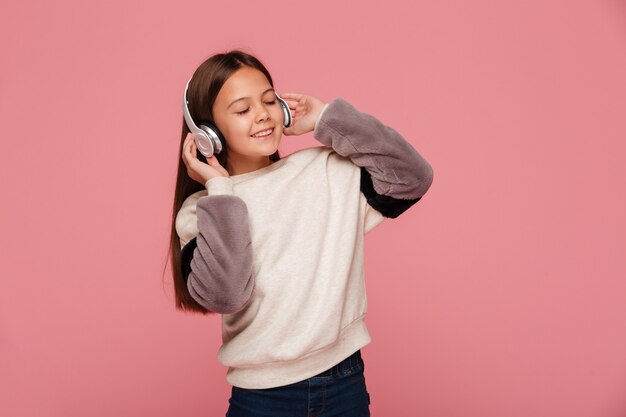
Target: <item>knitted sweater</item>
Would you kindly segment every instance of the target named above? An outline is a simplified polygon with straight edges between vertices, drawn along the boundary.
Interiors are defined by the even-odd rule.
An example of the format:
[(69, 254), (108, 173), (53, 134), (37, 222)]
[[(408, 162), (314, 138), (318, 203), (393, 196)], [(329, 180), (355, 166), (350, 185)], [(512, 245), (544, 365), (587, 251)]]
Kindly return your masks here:
[(313, 137), (324, 145), (299, 150), (261, 169), (237, 175), (208, 179), (204, 189), (189, 196), (177, 214), (176, 229), (180, 238), (182, 268), (190, 295), (208, 310), (222, 314), (222, 345), (218, 352), (218, 361), (229, 368), (225, 377), (230, 384), (244, 388), (264, 389), (290, 384), (313, 376), (335, 365), (371, 341), (364, 319), (367, 309), (363, 255), (363, 236), (387, 218), (395, 218), (419, 200), (430, 187), (433, 177), (432, 167), (400, 134), (370, 115), (359, 111), (345, 100), (337, 98), (325, 106), (315, 125)]

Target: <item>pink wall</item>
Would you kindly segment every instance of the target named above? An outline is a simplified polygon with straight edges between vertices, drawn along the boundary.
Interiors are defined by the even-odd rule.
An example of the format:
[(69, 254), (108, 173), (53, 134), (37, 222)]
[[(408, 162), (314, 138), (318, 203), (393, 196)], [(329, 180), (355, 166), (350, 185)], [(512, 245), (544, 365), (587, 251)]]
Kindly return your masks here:
[[(2, 181), (0, 315), (0, 416), (216, 416), (225, 414), (230, 388), (216, 356), (220, 343), (220, 316), (203, 317), (175, 312), (169, 278), (162, 282), (181, 122), (180, 99), (185, 82), (199, 63), (211, 53), (242, 47), (259, 56), (270, 68), (278, 90), (312, 94), (328, 101), (340, 96), (403, 133), (435, 168), (435, 182), (423, 200), (402, 216), (379, 227), (367, 237), (368, 323), (374, 342), (363, 349), (373, 415), (447, 417), (614, 417), (626, 415), (626, 157), (626, 3), (617, 0), (500, 2), (477, 0), (453, 2), (257, 2), (101, 2), (4, 2), (0, 16), (0, 170)], [(283, 138), (282, 153), (319, 144), (309, 135)]]

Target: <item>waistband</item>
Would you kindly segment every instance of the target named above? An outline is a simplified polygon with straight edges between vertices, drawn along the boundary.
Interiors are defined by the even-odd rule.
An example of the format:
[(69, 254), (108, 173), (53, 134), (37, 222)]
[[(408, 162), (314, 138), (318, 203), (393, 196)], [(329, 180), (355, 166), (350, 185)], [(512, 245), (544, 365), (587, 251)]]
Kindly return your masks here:
[[(343, 329), (338, 338), (335, 342), (322, 349), (317, 350), (303, 358), (284, 361), (274, 360), (270, 362), (244, 366), (232, 366), (232, 357), (226, 357), (226, 347), (222, 346), (218, 352), (218, 358), (222, 364), (228, 366), (228, 371), (226, 375), (227, 382), (234, 386), (245, 388), (261, 389), (286, 385), (304, 380), (323, 370), (329, 370), (329, 364), (338, 364), (355, 352), (371, 342), (371, 338), (364, 320), (364, 315)], [(350, 373), (346, 371), (344, 375)]]
[(333, 376), (337, 377), (345, 373), (345, 371), (350, 370), (358, 365), (363, 365), (363, 362), (361, 354), (360, 349), (336, 365), (314, 376), (315, 377), (322, 377), (326, 376), (328, 377)]

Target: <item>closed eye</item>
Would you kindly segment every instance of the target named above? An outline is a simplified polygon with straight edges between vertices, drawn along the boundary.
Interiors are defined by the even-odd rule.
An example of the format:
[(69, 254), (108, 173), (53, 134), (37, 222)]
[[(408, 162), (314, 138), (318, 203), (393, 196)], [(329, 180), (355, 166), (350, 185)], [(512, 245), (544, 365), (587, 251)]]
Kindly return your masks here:
[[(249, 110), (249, 108), (246, 109), (239, 112), (235, 112), (237, 113), (235, 114), (242, 115), (248, 112)], [(266, 104), (270, 105), (274, 105), (276, 102), (276, 100), (272, 100), (274, 101), (266, 102)]]

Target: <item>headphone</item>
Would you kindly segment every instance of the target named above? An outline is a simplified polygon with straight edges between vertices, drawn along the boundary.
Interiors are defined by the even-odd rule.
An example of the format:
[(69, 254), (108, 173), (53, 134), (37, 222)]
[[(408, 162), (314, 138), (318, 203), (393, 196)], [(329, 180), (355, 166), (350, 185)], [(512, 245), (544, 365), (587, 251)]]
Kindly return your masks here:
[[(222, 149), (222, 143), (226, 142), (223, 135), (216, 126), (208, 122), (204, 122), (198, 126), (193, 121), (188, 108), (187, 92), (191, 77), (186, 85), (183, 97), (183, 112), (185, 121), (189, 129), (193, 134), (197, 148), (206, 158), (210, 158), (215, 153), (220, 153)], [(285, 100), (280, 97), (275, 92), (275, 95), (281, 106), (284, 117), (284, 127), (289, 127), (292, 123), (292, 116), (289, 107)]]

